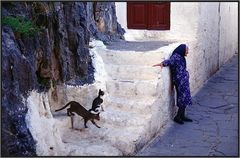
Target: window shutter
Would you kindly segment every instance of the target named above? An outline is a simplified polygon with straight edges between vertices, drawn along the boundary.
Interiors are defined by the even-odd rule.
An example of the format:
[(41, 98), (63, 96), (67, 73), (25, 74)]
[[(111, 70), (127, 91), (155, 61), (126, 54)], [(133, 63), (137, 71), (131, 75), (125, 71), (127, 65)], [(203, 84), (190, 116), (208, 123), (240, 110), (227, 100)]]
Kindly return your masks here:
[(148, 10), (149, 14), (148, 19), (148, 28), (146, 29), (154, 29), (165, 30), (169, 30), (170, 28), (170, 3), (163, 2), (161, 3), (155, 2), (148, 4)]
[(146, 29), (147, 25), (147, 16), (146, 18), (147, 12), (147, 7), (145, 2), (127, 2), (127, 22), (128, 28), (139, 29)]
[(140, 29), (159, 30), (169, 30), (170, 28), (170, 2), (127, 2), (127, 18), (128, 28), (131, 29)]

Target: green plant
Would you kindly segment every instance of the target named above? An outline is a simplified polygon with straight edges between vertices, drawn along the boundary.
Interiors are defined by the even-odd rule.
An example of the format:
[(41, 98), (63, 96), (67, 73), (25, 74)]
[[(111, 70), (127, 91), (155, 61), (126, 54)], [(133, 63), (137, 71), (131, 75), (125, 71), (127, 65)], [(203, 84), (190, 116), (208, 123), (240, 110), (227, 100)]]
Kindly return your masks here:
[(35, 35), (39, 32), (42, 31), (42, 28), (39, 28), (33, 25), (33, 23), (29, 20), (25, 20), (24, 18), (17, 16), (19, 17), (14, 17), (6, 16), (8, 17), (3, 17), (2, 19), (2, 23), (3, 25), (7, 25), (11, 27), (12, 28), (14, 32), (24, 35), (24, 36), (31, 37)]

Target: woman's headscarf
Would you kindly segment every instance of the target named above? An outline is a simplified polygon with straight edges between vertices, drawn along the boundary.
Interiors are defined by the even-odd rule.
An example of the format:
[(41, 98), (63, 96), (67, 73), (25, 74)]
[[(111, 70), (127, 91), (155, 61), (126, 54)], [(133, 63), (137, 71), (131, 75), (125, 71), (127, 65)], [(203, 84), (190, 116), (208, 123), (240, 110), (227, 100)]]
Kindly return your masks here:
[(183, 57), (184, 62), (185, 64), (185, 68), (186, 66), (186, 61), (185, 56), (186, 48), (187, 48), (186, 44), (182, 44), (180, 45), (173, 51), (172, 55), (177, 54), (178, 54), (182, 57)]
[(182, 44), (180, 45), (173, 51), (172, 55), (177, 53), (178, 54), (185, 58), (186, 46), (186, 44)]

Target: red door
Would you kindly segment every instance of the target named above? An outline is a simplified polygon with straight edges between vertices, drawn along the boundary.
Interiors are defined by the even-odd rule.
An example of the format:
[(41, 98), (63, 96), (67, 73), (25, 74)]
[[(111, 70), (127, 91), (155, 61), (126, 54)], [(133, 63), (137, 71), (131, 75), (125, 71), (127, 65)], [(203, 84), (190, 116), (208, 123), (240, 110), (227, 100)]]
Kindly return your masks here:
[(129, 29), (140, 29), (159, 30), (169, 30), (170, 28), (170, 2), (127, 2), (127, 25)]

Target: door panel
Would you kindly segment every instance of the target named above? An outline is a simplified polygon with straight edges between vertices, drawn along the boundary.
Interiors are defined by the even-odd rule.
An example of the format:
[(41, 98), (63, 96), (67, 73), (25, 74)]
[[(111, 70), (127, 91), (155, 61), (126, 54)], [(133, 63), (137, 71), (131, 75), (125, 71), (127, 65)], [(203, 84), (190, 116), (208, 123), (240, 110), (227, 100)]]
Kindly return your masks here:
[(137, 2), (139, 3), (132, 2), (128, 2), (127, 7), (127, 12), (128, 28), (143, 29), (147, 27), (146, 14), (147, 16), (146, 6), (144, 2), (141, 3)]
[(170, 9), (169, 3), (150, 3), (148, 4), (149, 10), (148, 8), (149, 13), (148, 20), (148, 29), (158, 29), (163, 30), (170, 29), (170, 14), (169, 7)]
[(127, 4), (127, 8), (128, 28), (131, 29), (148, 29), (153, 30), (151, 29), (160, 30), (169, 30), (170, 28), (170, 2), (128, 2)]

